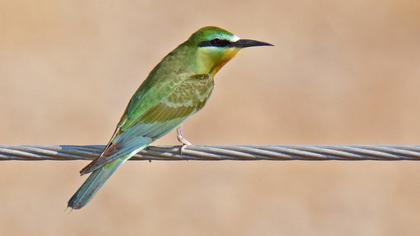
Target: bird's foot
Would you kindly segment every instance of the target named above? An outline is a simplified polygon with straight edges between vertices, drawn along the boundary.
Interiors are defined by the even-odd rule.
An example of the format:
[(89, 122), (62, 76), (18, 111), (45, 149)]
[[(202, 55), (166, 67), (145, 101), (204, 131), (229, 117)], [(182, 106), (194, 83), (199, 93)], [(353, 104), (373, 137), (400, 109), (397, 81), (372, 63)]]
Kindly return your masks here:
[(187, 144), (183, 144), (179, 146), (179, 150), (181, 157), (183, 156), (183, 152), (188, 146), (192, 146)]
[(182, 129), (181, 127), (177, 129), (177, 138), (178, 142), (182, 144), (182, 146), (191, 145), (193, 144), (187, 140), (183, 135)]
[(180, 154), (182, 157), (182, 153), (186, 147), (192, 145), (192, 143), (190, 142), (183, 136), (182, 129), (180, 126), (177, 130), (177, 139), (180, 144), (181, 144), (180, 147)]

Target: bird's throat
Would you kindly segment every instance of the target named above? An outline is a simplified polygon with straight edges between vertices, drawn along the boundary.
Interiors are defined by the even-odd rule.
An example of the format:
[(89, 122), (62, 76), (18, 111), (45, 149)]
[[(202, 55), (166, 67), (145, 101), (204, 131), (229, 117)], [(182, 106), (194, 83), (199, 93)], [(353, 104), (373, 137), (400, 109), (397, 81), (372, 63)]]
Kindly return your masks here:
[(201, 73), (212, 74), (210, 75), (215, 76), (218, 71), (229, 61), (238, 53), (239, 49), (233, 48), (227, 48), (229, 49), (225, 49), (218, 51), (210, 51), (213, 49), (209, 49), (199, 50), (197, 57), (197, 64)]

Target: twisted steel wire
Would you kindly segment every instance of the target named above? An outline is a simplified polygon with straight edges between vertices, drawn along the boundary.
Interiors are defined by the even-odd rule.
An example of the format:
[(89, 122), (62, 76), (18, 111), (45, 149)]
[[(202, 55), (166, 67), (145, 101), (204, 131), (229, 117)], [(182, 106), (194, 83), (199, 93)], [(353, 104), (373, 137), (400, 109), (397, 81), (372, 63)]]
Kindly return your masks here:
[[(360, 145), (339, 145), (335, 146), (321, 145), (298, 145), (294, 146), (284, 145), (266, 145), (262, 146), (248, 145), (226, 146), (200, 146), (193, 145), (185, 147), (181, 153), (180, 146), (152, 146), (140, 152), (129, 160), (234, 160), (303, 160), (307, 161), (332, 160), (377, 160), (386, 161), (409, 160), (420, 160), (420, 145), (407, 145), (401, 146), (379, 145), (374, 146)], [(104, 150), (104, 145), (89, 145), (85, 146), (67, 145), (45, 146), (21, 145), (23, 146), (8, 146), (0, 145), (0, 160), (91, 160), (97, 157)]]

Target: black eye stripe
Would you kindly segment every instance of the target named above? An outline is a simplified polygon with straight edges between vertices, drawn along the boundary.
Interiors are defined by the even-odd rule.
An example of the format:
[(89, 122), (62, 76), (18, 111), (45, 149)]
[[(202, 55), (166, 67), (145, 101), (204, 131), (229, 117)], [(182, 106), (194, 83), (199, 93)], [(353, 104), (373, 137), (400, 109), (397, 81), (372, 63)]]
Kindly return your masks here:
[(199, 44), (200, 47), (226, 47), (230, 45), (231, 43), (231, 42), (227, 40), (219, 39), (215, 38), (217, 39), (215, 39), (208, 41), (204, 41)]
[(228, 40), (214, 39), (210, 41), (211, 45), (218, 47), (224, 47), (230, 44), (230, 42)]

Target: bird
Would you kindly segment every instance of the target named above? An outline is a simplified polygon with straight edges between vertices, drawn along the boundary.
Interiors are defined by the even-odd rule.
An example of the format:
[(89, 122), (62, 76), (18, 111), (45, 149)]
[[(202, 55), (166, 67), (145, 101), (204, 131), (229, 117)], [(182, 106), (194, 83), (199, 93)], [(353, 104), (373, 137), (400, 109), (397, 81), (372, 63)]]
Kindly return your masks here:
[(183, 136), (181, 124), (187, 119), (203, 108), (212, 93), (215, 84), (214, 79), (217, 72), (242, 49), (250, 47), (263, 46), (273, 46), (272, 44), (260, 41), (248, 39), (242, 39), (236, 35), (224, 29), (213, 26), (206, 26), (193, 33), (186, 41), (182, 43), (162, 59), (154, 68), (136, 91), (130, 100), (110, 140), (101, 154), (80, 171), (80, 175), (90, 174), (85, 181), (68, 202), (68, 207), (72, 209), (80, 209), (86, 205), (110, 177), (123, 163), (158, 139), (175, 129), (177, 130), (177, 138), (183, 148), (192, 144)]

